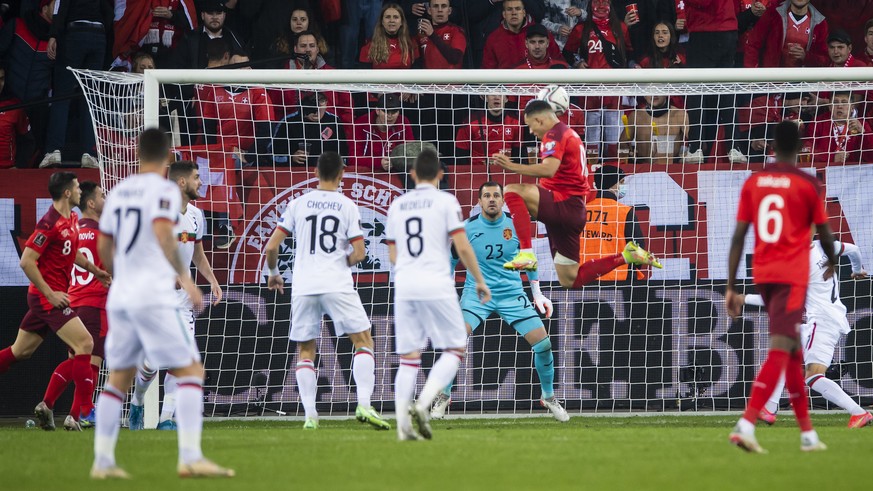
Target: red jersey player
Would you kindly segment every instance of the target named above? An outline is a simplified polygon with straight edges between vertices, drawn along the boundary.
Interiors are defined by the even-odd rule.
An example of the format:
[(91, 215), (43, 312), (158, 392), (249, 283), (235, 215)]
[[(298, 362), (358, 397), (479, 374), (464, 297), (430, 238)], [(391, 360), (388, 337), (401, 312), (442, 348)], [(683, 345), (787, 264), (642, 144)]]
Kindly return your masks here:
[[(70, 303), (93, 339), (94, 345), (91, 354), (91, 368), (96, 386), (104, 354), (104, 345), (107, 328), (105, 306), (108, 290), (94, 275), (83, 268), (76, 266), (72, 270), (71, 283), (68, 292)], [(104, 192), (97, 182), (85, 181), (80, 184), (81, 194), (79, 206), (83, 218), (79, 221), (79, 252), (102, 269), (102, 264), (97, 255), (96, 244), (99, 231), (99, 220), (105, 200)], [(71, 381), (72, 357), (58, 365), (49, 382), (43, 401), (51, 408)], [(82, 411), (83, 401), (74, 397), (69, 416), (65, 419), (64, 428), (71, 431), (79, 431), (83, 428), (94, 427), (94, 410), (87, 413)], [(87, 403), (93, 399), (93, 394), (88, 394)]]
[(725, 301), (731, 316), (740, 315), (743, 299), (735, 290), (735, 279), (743, 249), (744, 238), (750, 225), (754, 228), (756, 237), (753, 264), (754, 281), (768, 311), (770, 331), (770, 351), (754, 383), (745, 412), (730, 435), (730, 442), (749, 452), (764, 453), (755, 436), (755, 421), (784, 372), (786, 386), (801, 432), (801, 451), (826, 450), (811, 424), (802, 369), (803, 357), (799, 339), (809, 275), (809, 252), (812, 224), (816, 226), (823, 250), (830, 263), (829, 269), (831, 276), (836, 262), (833, 239), (825, 214), (823, 188), (817, 179), (797, 169), (794, 164), (801, 145), (799, 129), (793, 121), (783, 121), (775, 127), (773, 144), (777, 162), (752, 175), (743, 185), (737, 216), (737, 225), (732, 239), (729, 257), (729, 274)]
[[(51, 175), (48, 188), (54, 204), (37, 224), (36, 229), (26, 243), (20, 263), (25, 274), (31, 282), (27, 297), (29, 310), (21, 322), (16, 340), (12, 346), (0, 351), (0, 373), (7, 371), (10, 365), (17, 361), (29, 358), (42, 342), (49, 329), (54, 332), (74, 351), (69, 373), (76, 386), (76, 398), (82, 401), (81, 410), (87, 412), (93, 408), (90, 397), (93, 391), (94, 382), (90, 359), (93, 346), (92, 338), (72, 308), (67, 294), (73, 262), (107, 284), (110, 275), (89, 261), (78, 250), (78, 218), (71, 208), (79, 204), (80, 190), (76, 175), (70, 172), (58, 172)], [(42, 428), (48, 431), (54, 430), (53, 408), (43, 401), (34, 409)]]
[[(616, 267), (612, 258), (595, 259), (579, 265), (580, 234), (584, 229), (586, 218), (585, 201), (589, 191), (584, 145), (576, 132), (558, 120), (552, 107), (547, 101), (537, 99), (529, 102), (525, 107), (524, 118), (531, 132), (541, 139), (540, 152), (542, 164), (529, 166), (513, 163), (508, 156), (498, 152), (492, 155), (492, 162), (511, 172), (540, 178), (539, 185), (525, 184), (508, 184), (505, 189), (505, 202), (509, 208), (520, 243), (520, 253), (503, 267), (508, 269), (531, 270), (537, 269), (537, 258), (533, 252), (530, 225), (531, 216), (545, 224), (556, 271), (560, 284), (566, 288), (578, 288)], [(623, 263), (659, 265), (654, 256), (635, 246), (627, 255), (620, 258)]]

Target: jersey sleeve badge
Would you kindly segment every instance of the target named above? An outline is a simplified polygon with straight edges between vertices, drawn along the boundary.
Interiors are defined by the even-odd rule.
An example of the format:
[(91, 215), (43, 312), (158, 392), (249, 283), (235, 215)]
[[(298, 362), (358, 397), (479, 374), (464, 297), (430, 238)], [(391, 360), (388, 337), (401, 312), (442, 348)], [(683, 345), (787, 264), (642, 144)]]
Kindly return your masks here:
[(38, 233), (34, 238), (33, 242), (36, 246), (41, 247), (44, 245), (47, 239), (47, 236), (41, 233)]
[(511, 240), (513, 236), (513, 233), (511, 228), (505, 228), (503, 231), (503, 236), (504, 240)]

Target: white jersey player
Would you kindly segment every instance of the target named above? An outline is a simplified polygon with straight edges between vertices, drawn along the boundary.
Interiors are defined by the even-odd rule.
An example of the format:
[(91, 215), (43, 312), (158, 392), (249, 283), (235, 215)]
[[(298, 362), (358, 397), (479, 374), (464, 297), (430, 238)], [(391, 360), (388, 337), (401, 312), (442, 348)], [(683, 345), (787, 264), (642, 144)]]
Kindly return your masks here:
[[(170, 164), (168, 176), (170, 182), (176, 184), (181, 192), (182, 199), (177, 223), (172, 232), (177, 239), (181, 263), (188, 267), (193, 263), (201, 275), (209, 281), (214, 305), (221, 301), (223, 293), (203, 249), (202, 241), (205, 229), (205, 219), (202, 211), (189, 202), (198, 198), (201, 181), (197, 164), (190, 161), (181, 161)], [(139, 369), (136, 377), (129, 415), (129, 429), (134, 430), (144, 429), (144, 395), (156, 377), (159, 368), (145, 360)], [(174, 420), (176, 379), (172, 374), (166, 373), (164, 380), (164, 398), (157, 429), (162, 430), (173, 430), (177, 428)], [(183, 289), (179, 288), (176, 292), (177, 303), (183, 314), (183, 319), (193, 336), (195, 327), (195, 313), (188, 295)]]
[[(825, 372), (832, 362), (835, 350), (841, 336), (849, 333), (851, 329), (846, 317), (847, 309), (840, 299), (838, 278), (836, 274), (827, 277), (828, 261), (819, 241), (813, 241), (810, 246), (810, 274), (805, 307), (806, 321), (801, 327), (801, 339), (804, 352), (805, 373), (807, 385), (828, 400), (849, 412), (851, 416), (848, 424), (849, 428), (860, 428), (873, 422), (873, 416), (859, 405), (834, 382), (825, 376)], [(866, 278), (867, 274), (863, 269), (860, 249), (853, 244), (836, 241), (834, 246), (839, 255), (847, 255), (852, 265), (852, 279)], [(783, 391), (783, 379), (758, 417), (768, 425), (775, 422), (780, 399)], [(744, 302), (749, 305), (763, 306), (764, 302), (760, 295), (745, 295)]]
[(192, 280), (186, 265), (182, 263), (173, 231), (181, 205), (179, 187), (163, 178), (169, 153), (169, 139), (158, 128), (143, 131), (138, 144), (140, 173), (124, 180), (114, 188), (107, 199), (100, 225), (101, 234), (98, 240), (98, 253), (105, 266), (114, 272), (106, 306), (109, 328), (106, 340), (106, 361), (110, 374), (99, 398), (96, 419), (95, 458), (90, 477), (97, 479), (128, 478), (127, 473), (115, 464), (115, 450), (123, 401), (139, 365), (146, 356), (158, 366), (168, 367), (177, 378), (179, 456), (177, 470), (180, 477), (231, 477), (234, 471), (220, 467), (203, 457), (200, 445), (202, 428), (203, 369), (192, 333), (184, 327), (175, 291), (177, 281), (188, 294), (194, 307), (199, 307), (203, 296)]
[[(476, 281), (476, 291), (483, 304), (490, 300), (490, 292), (481, 273), (474, 253), (466, 236), (460, 206), (454, 196), (438, 190), (437, 186), (443, 175), (437, 153), (426, 150), (416, 158), (412, 173), (416, 188), (395, 200), (389, 208), (386, 233), (391, 261), (394, 266), (394, 305), (396, 349), (401, 358), (395, 381), (395, 402), (399, 440), (431, 439), (432, 435), (429, 423), (430, 407), (437, 394), (453, 380), (464, 355), (467, 335), (450, 268), (450, 238), (454, 238), (456, 252)], [(434, 364), (415, 404), (410, 407), (414, 393), (417, 374), (421, 364), (420, 349), (426, 346), (429, 338), (433, 348), (444, 351)], [(418, 432), (412, 427), (412, 419), (418, 425)]]
[(296, 366), (295, 377), (305, 413), (304, 429), (318, 429), (318, 414), (316, 410), (317, 380), (315, 361), (317, 340), (321, 333), (323, 316), (328, 315), (333, 322), (337, 335), (348, 334), (355, 347), (352, 370), (357, 390), (356, 419), (387, 431), (391, 427), (371, 405), (371, 398), (375, 384), (374, 344), (370, 331), (370, 322), (353, 284), (351, 267), (366, 258), (360, 213), (355, 203), (337, 190), (343, 176), (343, 161), (336, 152), (325, 152), (318, 158), (317, 171), (319, 183), (317, 188), (293, 200), (283, 213), (281, 221), (266, 246), (266, 261), (270, 274), (268, 281), (268, 288), (284, 293), (284, 279), (278, 268), (279, 247), (290, 234), (296, 239), (292, 279), (292, 313), (290, 339), (297, 343), (298, 359)]

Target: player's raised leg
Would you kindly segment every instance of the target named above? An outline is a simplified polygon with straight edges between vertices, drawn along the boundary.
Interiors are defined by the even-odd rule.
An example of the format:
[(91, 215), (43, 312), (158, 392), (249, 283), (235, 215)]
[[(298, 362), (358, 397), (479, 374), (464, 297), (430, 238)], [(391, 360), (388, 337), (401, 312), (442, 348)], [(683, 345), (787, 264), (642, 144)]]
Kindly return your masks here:
[(512, 217), (512, 221), (519, 240), (519, 253), (505, 264), (503, 268), (518, 270), (537, 270), (537, 258), (533, 251), (532, 244), (531, 217), (537, 217), (540, 193), (536, 185), (528, 184), (510, 184), (505, 187), (504, 199)]
[(805, 373), (807, 386), (818, 393), (827, 400), (849, 412), (850, 416), (848, 428), (860, 428), (869, 425), (873, 422), (873, 415), (862, 407), (846, 393), (842, 389), (838, 384), (825, 376), (827, 366), (817, 363), (807, 363)]

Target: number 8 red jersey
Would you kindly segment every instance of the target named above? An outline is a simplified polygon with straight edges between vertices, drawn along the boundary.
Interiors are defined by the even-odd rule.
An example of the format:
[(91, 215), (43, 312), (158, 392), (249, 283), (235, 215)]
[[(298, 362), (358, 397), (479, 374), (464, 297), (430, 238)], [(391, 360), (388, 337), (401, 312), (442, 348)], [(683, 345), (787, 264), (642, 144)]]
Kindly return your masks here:
[[(69, 218), (64, 217), (52, 206), (38, 223), (35, 230), (28, 240), (25, 245), (40, 254), (37, 260), (37, 267), (43, 278), (52, 290), (66, 293), (69, 287), (70, 275), (78, 248), (78, 215), (72, 211)], [(52, 306), (41, 292), (31, 282), (28, 292), (37, 296), (45, 310), (52, 310)]]
[(809, 270), (809, 252), (812, 224), (819, 225), (827, 222), (824, 206), (824, 190), (818, 179), (803, 172), (790, 164), (779, 163), (766, 166), (764, 170), (753, 174), (743, 185), (736, 220), (752, 224), (756, 237), (753, 262), (753, 275), (756, 283), (775, 283), (807, 286)]

